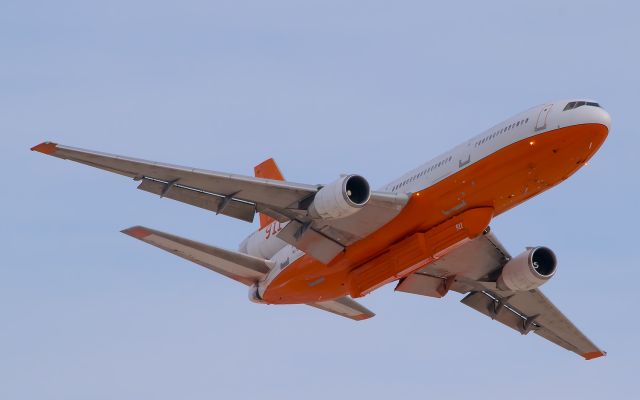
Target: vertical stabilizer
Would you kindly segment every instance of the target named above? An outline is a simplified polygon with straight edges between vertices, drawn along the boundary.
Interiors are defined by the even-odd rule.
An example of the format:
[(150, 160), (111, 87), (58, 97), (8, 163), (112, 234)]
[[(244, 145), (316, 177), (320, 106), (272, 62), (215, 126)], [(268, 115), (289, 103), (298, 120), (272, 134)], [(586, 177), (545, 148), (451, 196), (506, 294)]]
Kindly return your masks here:
[[(261, 163), (254, 167), (254, 173), (255, 177), (262, 178), (285, 181), (281, 172), (273, 158), (269, 158)], [(269, 224), (275, 220), (267, 215), (261, 213), (259, 214), (260, 220), (260, 229), (262, 229)]]

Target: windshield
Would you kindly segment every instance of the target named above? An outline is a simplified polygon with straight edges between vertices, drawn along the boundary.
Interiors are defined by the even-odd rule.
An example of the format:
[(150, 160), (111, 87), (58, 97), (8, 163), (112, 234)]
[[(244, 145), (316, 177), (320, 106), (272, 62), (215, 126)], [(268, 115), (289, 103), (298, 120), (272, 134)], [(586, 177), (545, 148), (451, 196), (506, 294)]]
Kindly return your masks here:
[(582, 106), (592, 106), (601, 108), (601, 106), (597, 103), (593, 102), (581, 101), (578, 101), (574, 102), (570, 102), (564, 107), (563, 111), (571, 110)]

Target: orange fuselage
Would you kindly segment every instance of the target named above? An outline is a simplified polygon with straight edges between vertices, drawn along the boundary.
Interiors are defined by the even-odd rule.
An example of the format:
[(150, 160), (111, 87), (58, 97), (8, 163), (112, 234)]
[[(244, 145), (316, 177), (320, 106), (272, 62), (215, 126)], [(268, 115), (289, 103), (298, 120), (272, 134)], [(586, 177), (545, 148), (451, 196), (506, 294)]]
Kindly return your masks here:
[[(494, 217), (506, 211), (565, 180), (586, 163), (603, 143), (608, 133), (608, 127), (595, 123), (589, 123), (552, 130), (511, 144), (453, 174), (445, 179), (411, 195), (410, 201), (398, 216), (373, 234), (349, 247), (329, 264), (325, 265), (309, 256), (304, 256), (283, 269), (269, 284), (262, 297), (268, 303), (279, 304), (315, 302), (344, 296), (366, 294), (354, 289), (353, 277), (359, 275), (358, 268), (375, 264), (375, 260), (394, 246), (419, 233), (428, 233), (440, 226), (445, 227), (448, 220), (474, 209), (490, 209)], [(433, 254), (421, 263), (416, 263), (400, 271), (391, 271), (381, 284), (397, 279), (427, 265), (437, 255)], [(451, 235), (452, 241), (462, 240)]]

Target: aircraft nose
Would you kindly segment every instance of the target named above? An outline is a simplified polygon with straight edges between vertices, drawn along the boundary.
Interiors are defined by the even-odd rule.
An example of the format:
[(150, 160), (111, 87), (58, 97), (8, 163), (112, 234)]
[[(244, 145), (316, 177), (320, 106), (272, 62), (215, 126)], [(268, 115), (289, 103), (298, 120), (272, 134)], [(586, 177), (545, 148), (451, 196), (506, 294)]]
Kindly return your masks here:
[(601, 124), (607, 127), (607, 130), (610, 130), (611, 124), (611, 117), (609, 113), (605, 110), (601, 108), (597, 108), (597, 109), (592, 111), (594, 115), (594, 120), (595, 118), (596, 122)]
[(588, 103), (586, 104), (588, 105), (580, 107), (575, 110), (578, 118), (583, 123), (594, 123), (603, 125), (607, 127), (607, 131), (611, 126), (611, 117), (609, 113), (600, 106), (593, 106)]
[(561, 111), (557, 114), (559, 118), (560, 125), (567, 126), (585, 124), (599, 124), (605, 126), (609, 130), (611, 126), (611, 117), (609, 113), (598, 105), (590, 105), (582, 105), (573, 109), (566, 109)]

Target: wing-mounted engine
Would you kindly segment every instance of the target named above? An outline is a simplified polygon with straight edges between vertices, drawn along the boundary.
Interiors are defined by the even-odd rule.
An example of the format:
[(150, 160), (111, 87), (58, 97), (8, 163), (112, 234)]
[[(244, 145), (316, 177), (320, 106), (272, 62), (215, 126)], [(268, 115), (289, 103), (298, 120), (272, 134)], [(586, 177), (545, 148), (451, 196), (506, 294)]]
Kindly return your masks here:
[(323, 219), (323, 220), (344, 218), (353, 214), (361, 210), (364, 205), (368, 202), (371, 196), (370, 186), (366, 179), (358, 175), (347, 175), (321, 188), (315, 196), (313, 202), (308, 208), (309, 216), (313, 219)]
[(380, 192), (371, 191), (370, 186), (366, 179), (358, 175), (345, 175), (335, 181), (320, 188), (314, 196), (308, 198), (294, 206), (288, 208), (290, 222), (277, 234), (279, 238), (324, 263), (329, 263), (348, 246), (372, 233), (398, 215), (410, 198), (405, 194)]
[(557, 269), (557, 260), (553, 251), (546, 247), (533, 247), (528, 249), (516, 257), (512, 259), (503, 267), (502, 272), (497, 282), (498, 289), (509, 291), (525, 291), (534, 289), (540, 286), (549, 280), (555, 273)]

